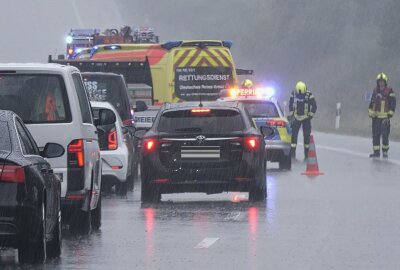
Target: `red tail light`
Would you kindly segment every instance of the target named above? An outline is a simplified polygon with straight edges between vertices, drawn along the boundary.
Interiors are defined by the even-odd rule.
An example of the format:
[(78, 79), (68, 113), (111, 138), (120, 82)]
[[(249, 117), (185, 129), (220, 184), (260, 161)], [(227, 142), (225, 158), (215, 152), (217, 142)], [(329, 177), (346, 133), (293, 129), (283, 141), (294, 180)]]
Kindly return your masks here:
[(211, 111), (210, 109), (204, 108), (195, 108), (197, 109), (192, 109), (191, 112), (193, 114), (202, 115), (206, 115), (210, 113)]
[(2, 167), (2, 170), (0, 166), (0, 172), (1, 178), (0, 176), (0, 181), (6, 182), (19, 183), (17, 184), (25, 183), (25, 171), (23, 167), (15, 165), (6, 165)]
[(84, 157), (84, 144), (82, 139), (78, 139), (73, 141), (68, 145), (68, 153), (71, 158), (69, 158), (69, 165), (74, 166), (80, 167), (84, 167), (84, 162), (85, 164)]
[(169, 183), (170, 181), (170, 179), (164, 178), (157, 178), (159, 179), (155, 179), (151, 181), (152, 183), (161, 184)]
[(108, 150), (116, 150), (118, 147), (117, 137), (117, 133), (116, 130), (113, 131), (108, 134)]
[(286, 126), (286, 122), (283, 120), (268, 120), (266, 123), (267, 125), (275, 127), (284, 127)]
[(144, 151), (145, 152), (149, 153), (155, 151), (155, 150), (157, 147), (157, 140), (153, 139), (145, 139), (143, 143), (143, 147)]
[(254, 150), (258, 150), (260, 145), (260, 141), (258, 137), (248, 137), (244, 139), (244, 143), (247, 149), (252, 151)]

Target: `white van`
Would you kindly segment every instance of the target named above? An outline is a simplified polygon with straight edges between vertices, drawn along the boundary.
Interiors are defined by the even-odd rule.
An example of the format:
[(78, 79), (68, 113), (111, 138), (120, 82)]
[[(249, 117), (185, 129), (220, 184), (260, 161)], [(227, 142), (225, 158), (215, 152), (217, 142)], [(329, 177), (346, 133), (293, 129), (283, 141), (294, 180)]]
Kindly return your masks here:
[(43, 148), (46, 142), (51, 141), (62, 145), (67, 151), (63, 156), (48, 160), (61, 182), (62, 190), (62, 216), (64, 221), (68, 220), (70, 225), (81, 230), (88, 231), (92, 228), (98, 229), (101, 224), (101, 199), (100, 195), (101, 183), (101, 162), (97, 131), (93, 121), (92, 113), (79, 70), (74, 67), (51, 64), (0, 64), (0, 109), (13, 111), (21, 117), (36, 141), (39, 148)]

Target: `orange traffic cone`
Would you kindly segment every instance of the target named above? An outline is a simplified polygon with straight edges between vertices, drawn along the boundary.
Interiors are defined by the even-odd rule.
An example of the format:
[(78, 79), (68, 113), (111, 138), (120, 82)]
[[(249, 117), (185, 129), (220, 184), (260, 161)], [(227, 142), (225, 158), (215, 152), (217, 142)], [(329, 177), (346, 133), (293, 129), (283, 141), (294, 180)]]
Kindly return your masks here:
[(308, 154), (307, 162), (307, 166), (306, 171), (302, 173), (302, 175), (313, 176), (323, 175), (325, 174), (319, 171), (315, 145), (314, 140), (314, 138), (312, 134), (310, 136), (310, 146)]

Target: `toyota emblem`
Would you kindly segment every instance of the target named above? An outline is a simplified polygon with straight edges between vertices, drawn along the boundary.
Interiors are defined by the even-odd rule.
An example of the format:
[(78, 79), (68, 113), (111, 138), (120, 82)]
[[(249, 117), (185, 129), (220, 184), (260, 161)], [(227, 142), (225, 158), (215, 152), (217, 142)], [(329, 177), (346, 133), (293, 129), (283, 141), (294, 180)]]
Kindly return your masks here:
[(199, 144), (203, 143), (206, 139), (206, 137), (202, 135), (200, 135), (196, 137), (196, 139)]

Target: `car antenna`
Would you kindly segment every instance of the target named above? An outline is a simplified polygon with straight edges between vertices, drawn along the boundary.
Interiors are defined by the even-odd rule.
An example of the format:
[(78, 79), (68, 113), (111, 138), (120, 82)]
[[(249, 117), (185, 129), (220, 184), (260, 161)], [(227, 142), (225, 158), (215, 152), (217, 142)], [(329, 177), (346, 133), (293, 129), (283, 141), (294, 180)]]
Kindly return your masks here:
[(202, 95), (199, 95), (199, 99), (200, 103), (199, 102), (199, 107), (203, 107), (202, 100)]

